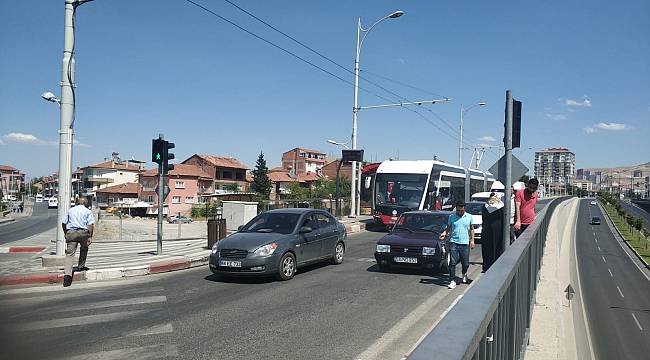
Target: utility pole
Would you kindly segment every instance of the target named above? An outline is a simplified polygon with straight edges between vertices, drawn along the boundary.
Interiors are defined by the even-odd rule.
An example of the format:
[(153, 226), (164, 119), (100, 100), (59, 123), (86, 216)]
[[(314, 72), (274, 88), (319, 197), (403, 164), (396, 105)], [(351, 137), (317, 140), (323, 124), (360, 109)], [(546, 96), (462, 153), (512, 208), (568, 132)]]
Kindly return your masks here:
[(504, 141), (506, 165), (505, 188), (505, 195), (504, 200), (505, 206), (505, 210), (503, 214), (503, 247), (504, 251), (510, 244), (510, 217), (511, 209), (512, 177), (511, 169), (512, 159), (512, 135), (513, 113), (513, 98), (511, 90), (506, 90), (506, 110), (505, 133)]

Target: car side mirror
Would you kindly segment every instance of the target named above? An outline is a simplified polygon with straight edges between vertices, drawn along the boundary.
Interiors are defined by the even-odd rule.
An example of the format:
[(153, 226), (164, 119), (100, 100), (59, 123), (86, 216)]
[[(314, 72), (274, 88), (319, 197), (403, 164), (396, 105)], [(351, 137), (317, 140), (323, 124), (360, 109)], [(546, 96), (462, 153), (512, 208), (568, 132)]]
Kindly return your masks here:
[(299, 232), (300, 234), (309, 233), (313, 231), (313, 229), (311, 227), (307, 226), (302, 226), (299, 230)]
[(237, 231), (241, 231), (244, 227), (244, 225), (240, 225), (239, 227), (238, 225)]

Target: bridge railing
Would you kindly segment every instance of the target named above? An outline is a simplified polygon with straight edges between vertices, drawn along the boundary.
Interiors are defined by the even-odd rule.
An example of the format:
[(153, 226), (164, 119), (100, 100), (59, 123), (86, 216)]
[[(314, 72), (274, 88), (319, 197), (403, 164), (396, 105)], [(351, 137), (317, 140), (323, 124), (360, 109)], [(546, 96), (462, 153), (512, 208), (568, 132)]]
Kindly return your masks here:
[(564, 197), (553, 200), (537, 214), (535, 222), (511, 245), (479, 280), (467, 292), (415, 349), (407, 359), (412, 360), (435, 359), (440, 360), (479, 359), (522, 359), (529, 337), (530, 324), (547, 232), (551, 216), (557, 205), (568, 198)]

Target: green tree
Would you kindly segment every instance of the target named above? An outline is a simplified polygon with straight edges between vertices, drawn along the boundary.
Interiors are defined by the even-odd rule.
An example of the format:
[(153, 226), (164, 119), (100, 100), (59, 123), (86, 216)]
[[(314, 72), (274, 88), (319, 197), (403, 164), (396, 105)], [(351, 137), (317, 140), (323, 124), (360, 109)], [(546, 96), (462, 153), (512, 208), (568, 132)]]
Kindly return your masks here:
[(290, 182), (288, 189), (291, 192), (288, 196), (289, 199), (296, 200), (300, 200), (307, 199), (309, 196), (309, 189), (301, 186), (298, 182), (292, 182), (291, 184)]
[(268, 176), (268, 169), (264, 155), (261, 151), (256, 163), (256, 168), (252, 171), (253, 175), (253, 181), (252, 188), (254, 192), (261, 195), (264, 199), (268, 199), (271, 191), (271, 182)]
[(641, 233), (641, 231), (643, 227), (643, 219), (639, 217), (634, 219), (634, 227), (637, 231)]
[(234, 193), (238, 193), (240, 189), (239, 190), (239, 185), (235, 183), (231, 183), (233, 184), (228, 184), (224, 186), (224, 190)]

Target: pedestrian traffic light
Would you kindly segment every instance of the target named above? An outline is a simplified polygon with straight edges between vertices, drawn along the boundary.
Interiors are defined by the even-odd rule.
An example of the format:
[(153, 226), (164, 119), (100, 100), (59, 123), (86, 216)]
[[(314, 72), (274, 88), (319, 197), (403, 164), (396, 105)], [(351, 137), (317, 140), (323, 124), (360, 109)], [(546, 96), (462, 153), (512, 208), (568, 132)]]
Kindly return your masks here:
[(512, 135), (512, 148), (520, 148), (521, 128), (521, 115), (522, 105), (521, 101), (513, 100), (513, 112)]
[(163, 160), (163, 155), (164, 145), (165, 141), (159, 138), (157, 139), (152, 139), (152, 162), (159, 163), (157, 164), (162, 164)]
[(169, 163), (169, 160), (171, 160), (175, 158), (174, 154), (169, 152), (169, 150), (175, 148), (175, 144), (171, 142), (165, 141), (164, 142), (163, 157), (163, 161), (162, 165), (163, 169), (163, 174), (167, 174), (170, 171), (174, 169), (174, 165)]

